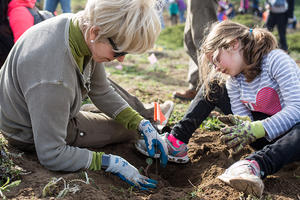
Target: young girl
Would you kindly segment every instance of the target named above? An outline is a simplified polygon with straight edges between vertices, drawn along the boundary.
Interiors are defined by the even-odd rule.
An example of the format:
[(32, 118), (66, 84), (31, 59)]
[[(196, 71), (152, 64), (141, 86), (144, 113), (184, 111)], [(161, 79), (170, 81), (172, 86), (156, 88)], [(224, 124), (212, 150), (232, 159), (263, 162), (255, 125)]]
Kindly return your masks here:
[[(187, 144), (193, 133), (217, 105), (225, 115), (232, 114), (229, 118), (234, 125), (221, 129), (224, 134), (220, 139), (235, 153), (241, 151), (248, 143), (257, 151), (249, 156), (244, 161), (239, 161), (226, 170), (219, 178), (239, 190), (259, 196), (262, 194), (264, 186), (261, 179), (276, 172), (285, 165), (300, 159), (300, 70), (296, 63), (283, 51), (278, 49), (275, 37), (268, 31), (260, 28), (250, 29), (243, 25), (227, 20), (213, 25), (201, 47), (201, 64), (205, 82), (190, 106), (183, 119), (176, 124), (171, 132), (164, 136), (169, 150), (169, 160), (177, 162), (187, 162)], [(237, 116), (247, 116), (242, 118)]]

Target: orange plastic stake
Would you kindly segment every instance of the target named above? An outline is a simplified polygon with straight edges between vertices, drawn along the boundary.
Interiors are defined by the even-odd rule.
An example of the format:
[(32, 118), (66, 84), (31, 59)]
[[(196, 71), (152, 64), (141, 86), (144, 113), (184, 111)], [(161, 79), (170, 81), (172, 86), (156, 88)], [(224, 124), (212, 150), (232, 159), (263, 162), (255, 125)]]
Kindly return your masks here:
[(160, 122), (161, 126), (162, 124), (166, 119), (164, 115), (161, 110), (160, 106), (157, 102), (157, 118)]
[(154, 121), (155, 121), (159, 120), (157, 118), (157, 102), (154, 102)]

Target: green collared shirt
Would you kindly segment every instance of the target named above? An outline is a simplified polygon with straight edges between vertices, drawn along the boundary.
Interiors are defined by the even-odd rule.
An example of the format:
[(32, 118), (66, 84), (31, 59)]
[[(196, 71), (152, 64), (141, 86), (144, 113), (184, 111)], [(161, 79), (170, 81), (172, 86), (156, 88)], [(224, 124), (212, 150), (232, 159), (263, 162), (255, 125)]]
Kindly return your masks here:
[(91, 53), (86, 43), (83, 35), (79, 27), (78, 23), (75, 24), (73, 20), (71, 20), (69, 30), (69, 43), (71, 50), (73, 56), (78, 66), (81, 73), (83, 72), (85, 64), (90, 58), (91, 57)]

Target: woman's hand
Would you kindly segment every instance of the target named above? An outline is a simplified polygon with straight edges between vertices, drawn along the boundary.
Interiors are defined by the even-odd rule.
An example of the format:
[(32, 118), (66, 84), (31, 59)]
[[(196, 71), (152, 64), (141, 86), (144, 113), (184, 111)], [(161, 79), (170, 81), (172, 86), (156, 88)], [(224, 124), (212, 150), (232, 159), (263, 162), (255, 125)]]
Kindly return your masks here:
[(147, 190), (150, 188), (156, 188), (157, 181), (154, 180), (140, 174), (138, 170), (124, 159), (122, 157), (114, 155), (110, 155), (110, 161), (108, 167), (105, 171), (110, 172), (116, 175), (131, 185), (136, 187), (142, 190)]
[(163, 138), (152, 125), (149, 120), (142, 120), (140, 123), (139, 127), (139, 131), (143, 134), (147, 149), (147, 151), (150, 157), (154, 157), (155, 153), (159, 153), (157, 152), (159, 151), (155, 152), (156, 149), (157, 147), (160, 152), (160, 163), (164, 168), (167, 164), (168, 160), (168, 150), (167, 145)]

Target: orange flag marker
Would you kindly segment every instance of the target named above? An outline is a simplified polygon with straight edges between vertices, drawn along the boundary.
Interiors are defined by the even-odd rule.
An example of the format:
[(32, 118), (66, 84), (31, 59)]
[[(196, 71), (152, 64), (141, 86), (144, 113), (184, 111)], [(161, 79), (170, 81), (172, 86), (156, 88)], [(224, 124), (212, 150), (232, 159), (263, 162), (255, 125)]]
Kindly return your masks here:
[(164, 115), (161, 110), (160, 105), (159, 107), (159, 103), (155, 102), (154, 103), (154, 121), (159, 121), (162, 126), (163, 123), (166, 119)]

